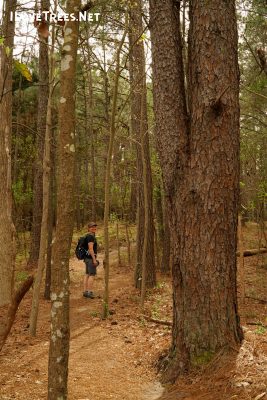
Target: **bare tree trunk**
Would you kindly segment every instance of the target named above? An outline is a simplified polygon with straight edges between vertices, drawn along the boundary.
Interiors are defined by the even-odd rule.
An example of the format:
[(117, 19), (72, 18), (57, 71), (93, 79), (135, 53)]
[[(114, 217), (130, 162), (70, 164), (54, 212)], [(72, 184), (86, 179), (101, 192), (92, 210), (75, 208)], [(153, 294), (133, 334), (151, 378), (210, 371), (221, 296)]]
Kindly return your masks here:
[(120, 223), (116, 222), (116, 231), (117, 243), (118, 259), (118, 266), (121, 266), (122, 262), (121, 264), (121, 258), (120, 245), (119, 230), (119, 224)]
[[(5, 12), (3, 16), (3, 27), (1, 27), (1, 35), (5, 38), (4, 45), (0, 46), (0, 113), (1, 117), (0, 130), (0, 225), (0, 235), (2, 242), (0, 248), (0, 306), (10, 304), (14, 282), (15, 254), (15, 230), (12, 219), (12, 204), (11, 181), (11, 140), (12, 118), (12, 67), (14, 35), (15, 23), (10, 21), (10, 12), (16, 10), (17, 0), (4, 1), (5, 8)], [(6, 49), (10, 49), (9, 56)]]
[(245, 271), (244, 270), (245, 266), (244, 261), (244, 251), (243, 240), (242, 223), (241, 214), (238, 218), (238, 235), (240, 259), (239, 260), (239, 272), (240, 280), (239, 278), (240, 292), (240, 301), (241, 305), (244, 305), (245, 295), (245, 280), (244, 275)]
[[(51, 296), (51, 331), (49, 355), (48, 376), (48, 400), (67, 399), (69, 344), (69, 255), (73, 231), (74, 215), (74, 184), (75, 150), (74, 142), (75, 134), (75, 79), (78, 42), (79, 26), (78, 22), (72, 21), (68, 21), (65, 26), (61, 65), (61, 79), (59, 115), (59, 148), (58, 171), (57, 216), (56, 232), (53, 247), (53, 262)], [(66, 10), (68, 14), (73, 13), (77, 16), (81, 4), (81, 0), (68, 0)]]
[(21, 107), (23, 103), (22, 96), (22, 75), (20, 75), (19, 80), (18, 99), (18, 107), (16, 119), (17, 125), (16, 124), (16, 129), (14, 133), (15, 139), (15, 143), (14, 156), (12, 160), (13, 167), (12, 180), (15, 184), (17, 180), (18, 164), (17, 162), (18, 158), (18, 141), (19, 129), (19, 125), (21, 114)]
[[(141, 287), (142, 275), (142, 270), (145, 265), (147, 269), (145, 283), (147, 287), (155, 287), (156, 281), (154, 247), (154, 229), (153, 210), (152, 187), (152, 178), (149, 149), (149, 143), (147, 113), (146, 84), (145, 58), (143, 41), (140, 39), (143, 33), (142, 18), (142, 11), (141, 0), (131, 2), (130, 15), (130, 20), (129, 39), (131, 51), (130, 58), (130, 73), (131, 95), (131, 128), (133, 133), (137, 139), (137, 172), (138, 198), (137, 221), (136, 261), (135, 282), (136, 287)], [(145, 199), (145, 191), (147, 196)], [(147, 243), (144, 241), (146, 237)], [(145, 216), (147, 219), (145, 223)]]
[[(44, 297), (45, 299), (50, 300), (51, 276), (52, 247), (53, 233), (55, 219), (54, 212), (54, 202), (53, 198), (55, 193), (55, 154), (56, 150), (55, 137), (55, 129), (52, 129), (51, 145), (50, 150), (50, 180), (49, 184), (50, 188), (49, 195), (49, 201), (48, 224), (48, 229), (47, 245), (46, 268), (45, 286)], [(52, 108), (52, 122), (54, 119), (54, 108)]]
[[(49, 72), (48, 49), (48, 40), (39, 34), (39, 78), (38, 99), (37, 122), (37, 134), (36, 143), (37, 153), (36, 151), (33, 197), (33, 217), (31, 235), (31, 242), (30, 255), (28, 263), (28, 269), (35, 267), (38, 261), (41, 236), (41, 229), (43, 205), (43, 161), (45, 141), (46, 126), (47, 110), (47, 106), (49, 94)], [(49, 10), (50, 6), (50, 0), (41, 0), (41, 11)]]
[(239, 78), (237, 56), (237, 31), (234, 1), (223, 2), (216, 0), (212, 2), (190, 1), (190, 21), (188, 61), (189, 67), (188, 83), (189, 115), (187, 114), (179, 15), (179, 3), (173, 0), (150, 0), (153, 67), (154, 105), (159, 152), (163, 173), (164, 189), (167, 197), (173, 248), (172, 255), (174, 319), (170, 362), (164, 380), (174, 380), (178, 374), (185, 371), (192, 366), (207, 362), (215, 353), (229, 345), (239, 344), (242, 339), (242, 335), (237, 308), (236, 272), (237, 218), (239, 199), (239, 105), (238, 101), (239, 87), (238, 82)]
[(125, 224), (126, 237), (127, 245), (128, 264), (130, 266), (131, 264), (131, 244), (129, 234), (129, 227), (127, 221)]
[(110, 133), (106, 167), (105, 176), (105, 197), (104, 220), (104, 242), (105, 254), (104, 258), (105, 264), (105, 287), (103, 309), (103, 316), (105, 319), (108, 315), (109, 307), (109, 230), (109, 223), (110, 201), (110, 182), (111, 166), (113, 149), (115, 134), (115, 127), (116, 129), (115, 121), (117, 106), (118, 86), (120, 74), (120, 55), (124, 43), (127, 31), (126, 28), (116, 51), (116, 67), (114, 81), (113, 94), (112, 111), (110, 121)]
[(87, 78), (87, 92), (86, 113), (87, 117), (86, 120), (87, 122), (86, 131), (88, 138), (89, 143), (88, 149), (88, 153), (90, 161), (91, 167), (90, 186), (89, 186), (91, 197), (91, 220), (94, 221), (96, 220), (96, 179), (95, 156), (95, 135), (93, 127), (93, 115), (92, 111), (94, 106), (93, 99), (93, 84), (92, 73), (91, 58), (89, 42), (88, 42), (88, 51), (89, 55), (88, 55)]
[[(43, 199), (42, 222), (41, 227), (40, 248), (38, 262), (38, 267), (36, 277), (34, 284), (31, 313), (30, 316), (30, 324), (29, 331), (31, 335), (35, 336), (36, 332), (39, 304), (40, 291), (43, 274), (45, 268), (48, 239), (48, 226), (49, 212), (50, 186), (50, 161), (51, 149), (52, 127), (52, 105), (53, 85), (50, 84), (48, 104), (47, 105), (46, 131), (45, 136), (45, 143), (43, 159)], [(55, 34), (53, 26), (52, 43), (50, 77), (50, 81), (53, 81), (54, 75), (54, 44)]]

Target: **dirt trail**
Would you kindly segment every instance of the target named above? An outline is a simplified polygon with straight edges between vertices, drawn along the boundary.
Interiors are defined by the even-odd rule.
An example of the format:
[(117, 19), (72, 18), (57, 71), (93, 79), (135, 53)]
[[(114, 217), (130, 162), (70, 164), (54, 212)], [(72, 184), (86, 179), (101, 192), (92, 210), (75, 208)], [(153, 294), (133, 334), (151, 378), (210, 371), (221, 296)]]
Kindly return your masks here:
[[(104, 400), (108, 399), (125, 400), (157, 400), (164, 390), (157, 381), (151, 362), (160, 347), (160, 344), (151, 348), (151, 339), (153, 335), (146, 326), (142, 325), (136, 316), (138, 304), (136, 291), (131, 284), (132, 273), (124, 267), (119, 270), (113, 268), (110, 285), (112, 315), (105, 321), (101, 320), (104, 268), (99, 267), (95, 287), (96, 299), (87, 299), (82, 297), (83, 263), (72, 259), (70, 263), (71, 279), (71, 300), (70, 304), (71, 338), (69, 369), (69, 400)], [(0, 359), (0, 400), (18, 399), (23, 400), (33, 400), (46, 399), (47, 383), (47, 371), (49, 340), (49, 319), (50, 303), (41, 301), (37, 338), (29, 338), (27, 328), (31, 297), (30, 293), (22, 304), (20, 308), (15, 326)]]
[[(216, 359), (199, 371), (193, 371), (188, 376), (180, 377), (175, 386), (171, 388), (161, 397), (163, 389), (158, 382), (154, 366), (159, 357), (170, 347), (171, 331), (169, 327), (141, 320), (139, 314), (139, 291), (132, 286), (133, 270), (127, 267), (111, 266), (110, 287), (110, 302), (111, 316), (105, 320), (101, 320), (104, 273), (103, 267), (99, 267), (95, 287), (96, 299), (82, 298), (84, 266), (82, 262), (72, 259), (70, 263), (71, 286), (70, 305), (71, 338), (69, 372), (69, 400), (154, 400), (158, 399), (175, 400), (225, 400), (236, 399), (244, 400), (267, 399), (267, 379), (266, 282), (266, 269), (258, 266), (257, 258), (246, 260), (245, 271), (247, 300), (240, 308), (242, 325), (245, 333), (245, 339), (239, 350), (221, 358), (218, 364)], [(28, 335), (28, 326), (32, 293), (28, 293), (20, 307), (14, 326), (0, 357), (0, 400), (46, 400), (47, 386), (47, 372), (49, 341), (50, 303), (41, 299), (37, 333), (36, 339)], [(171, 283), (167, 278), (158, 276), (158, 286), (149, 291), (146, 302), (147, 313), (151, 313), (157, 319), (171, 320), (172, 314)], [(111, 252), (111, 260), (116, 260), (116, 254)]]

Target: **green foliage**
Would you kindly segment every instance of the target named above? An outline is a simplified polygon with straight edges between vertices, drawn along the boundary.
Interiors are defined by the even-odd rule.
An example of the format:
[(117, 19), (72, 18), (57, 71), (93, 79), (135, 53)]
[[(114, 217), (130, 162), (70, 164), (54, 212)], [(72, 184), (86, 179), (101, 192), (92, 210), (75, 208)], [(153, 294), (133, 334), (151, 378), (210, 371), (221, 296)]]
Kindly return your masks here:
[(255, 331), (255, 333), (259, 335), (263, 335), (267, 332), (267, 328), (263, 326), (259, 326)]
[(13, 194), (16, 205), (22, 207), (32, 202), (33, 194), (32, 189), (30, 188), (27, 189), (29, 190), (25, 190), (24, 183), (22, 179), (20, 179), (12, 185)]
[(24, 77), (27, 79), (25, 80), (32, 82), (32, 75), (29, 69), (26, 64), (22, 63), (17, 60), (14, 61), (14, 66), (17, 71)]
[(99, 313), (96, 311), (91, 311), (90, 314), (90, 316), (94, 317), (94, 318), (99, 316)]
[(10, 47), (6, 46), (5, 47), (5, 52), (7, 57), (9, 57), (11, 53), (11, 51)]
[(240, 23), (240, 38), (239, 55), (241, 75), (241, 91), (240, 95), (241, 115), (241, 178), (243, 185), (240, 186), (241, 190), (241, 199), (242, 205), (246, 211), (248, 218), (255, 220), (263, 217), (264, 203), (266, 204), (267, 148), (267, 117), (265, 112), (267, 107), (267, 78), (266, 74), (262, 69), (258, 52), (261, 49), (266, 52), (266, 44), (267, 40), (265, 4), (262, 0), (245, 1), (238, 2), (239, 17)]
[(18, 273), (17, 271), (16, 278), (16, 282), (24, 282), (28, 277), (28, 273), (25, 271), (19, 271)]

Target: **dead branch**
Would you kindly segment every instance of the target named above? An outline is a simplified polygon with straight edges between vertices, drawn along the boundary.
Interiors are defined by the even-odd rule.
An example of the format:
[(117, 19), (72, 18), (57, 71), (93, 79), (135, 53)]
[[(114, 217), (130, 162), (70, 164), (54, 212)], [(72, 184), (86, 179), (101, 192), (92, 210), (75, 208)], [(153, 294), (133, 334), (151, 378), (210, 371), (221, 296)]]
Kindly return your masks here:
[(5, 318), (4, 324), (2, 325), (0, 333), (0, 351), (1, 351), (4, 345), (9, 334), (15, 319), (16, 313), (20, 303), (25, 295), (28, 291), (32, 285), (34, 280), (34, 275), (30, 275), (21, 285), (15, 292), (12, 297), (11, 303), (9, 304)]
[(168, 321), (165, 321), (152, 318), (148, 316), (142, 314), (141, 317), (142, 317), (148, 321), (151, 322), (162, 325), (171, 326), (172, 326), (172, 322)]
[[(267, 253), (267, 248), (263, 247), (263, 248), (247, 250), (244, 250), (243, 255), (245, 257), (254, 256), (254, 255)], [(239, 257), (240, 257), (240, 253), (239, 251), (235, 254)]]
[(258, 301), (259, 302), (262, 304), (267, 304), (267, 300), (263, 299), (255, 298), (257, 297), (246, 296), (246, 298)]
[(246, 325), (259, 326), (260, 327), (267, 328), (267, 326), (263, 324), (260, 322), (247, 322)]

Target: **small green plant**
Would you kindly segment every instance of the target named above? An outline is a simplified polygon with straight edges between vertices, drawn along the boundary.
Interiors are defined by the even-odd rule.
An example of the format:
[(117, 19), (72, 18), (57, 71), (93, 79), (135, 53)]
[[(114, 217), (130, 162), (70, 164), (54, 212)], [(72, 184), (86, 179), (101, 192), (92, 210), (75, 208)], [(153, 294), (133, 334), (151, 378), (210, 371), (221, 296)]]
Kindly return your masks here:
[(147, 322), (144, 317), (141, 316), (140, 319), (140, 323), (141, 327), (143, 327), (147, 326)]
[(22, 282), (26, 280), (28, 276), (28, 273), (25, 271), (19, 271), (18, 273), (17, 271), (16, 277), (16, 281), (18, 282)]
[(152, 317), (156, 319), (160, 318), (161, 299), (162, 298), (157, 297), (156, 300), (156, 301), (153, 305), (151, 311)]
[(261, 325), (262, 326), (260, 326), (256, 329), (255, 333), (259, 335), (263, 335), (267, 332), (267, 328)]
[(97, 317), (98, 316), (98, 312), (96, 311), (92, 311), (88, 314), (93, 317)]
[(163, 289), (166, 285), (166, 283), (164, 282), (157, 282), (156, 287), (158, 289)]

